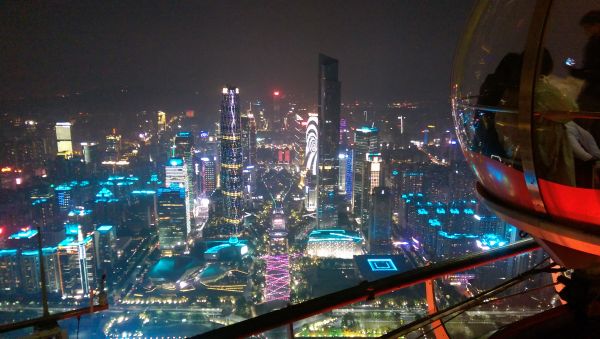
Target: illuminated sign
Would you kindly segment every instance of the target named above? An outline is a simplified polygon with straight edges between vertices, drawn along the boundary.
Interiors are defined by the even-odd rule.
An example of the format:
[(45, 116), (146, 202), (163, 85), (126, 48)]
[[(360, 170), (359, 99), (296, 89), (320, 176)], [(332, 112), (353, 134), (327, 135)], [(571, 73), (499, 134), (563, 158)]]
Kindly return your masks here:
[(396, 271), (398, 270), (396, 266), (393, 261), (389, 258), (379, 258), (375, 259), (373, 258), (369, 258), (371, 259), (367, 259), (367, 261), (370, 267), (373, 272), (390, 271)]

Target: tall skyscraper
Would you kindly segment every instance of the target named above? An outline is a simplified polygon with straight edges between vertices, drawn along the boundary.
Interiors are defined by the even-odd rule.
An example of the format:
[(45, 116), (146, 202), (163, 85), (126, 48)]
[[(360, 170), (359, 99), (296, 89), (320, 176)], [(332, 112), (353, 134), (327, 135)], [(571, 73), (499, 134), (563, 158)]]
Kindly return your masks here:
[(216, 188), (217, 181), (216, 180), (216, 161), (214, 157), (201, 157), (201, 175), (202, 179), (201, 191), (204, 196), (210, 196)]
[(90, 235), (84, 238), (80, 230), (77, 236), (67, 236), (63, 241), (58, 244), (58, 255), (60, 263), (62, 281), (61, 292), (64, 297), (80, 297), (89, 295), (90, 289), (95, 287), (96, 265), (94, 256), (93, 239)]
[(369, 254), (390, 254), (391, 249), (392, 223), (392, 200), (391, 189), (384, 187), (374, 187), (371, 197), (370, 215), (368, 229), (368, 242)]
[(224, 199), (224, 217), (226, 222), (236, 227), (241, 223), (243, 210), (242, 205), (242, 165), (243, 160), (241, 136), (241, 122), (239, 96), (239, 89), (233, 86), (229, 86), (222, 89), (221, 117), (220, 122), (221, 146), (221, 172), (220, 181)]
[(255, 167), (256, 159), (256, 123), (254, 114), (250, 112), (241, 114), (241, 136), (243, 160), (243, 169), (242, 173), (243, 177), (244, 205), (249, 206), (252, 201), (252, 196), (254, 196), (256, 188), (256, 171)]
[(174, 186), (169, 188), (159, 188), (157, 193), (158, 209), (158, 217), (157, 226), (159, 238), (159, 248), (163, 256), (171, 256), (176, 253), (183, 251), (185, 247), (188, 231), (186, 224), (185, 193), (185, 189)]
[(183, 163), (186, 180), (184, 186), (186, 193), (186, 221), (189, 230), (194, 224), (193, 215), (194, 205), (194, 201), (196, 189), (194, 178), (193, 151), (194, 139), (190, 132), (178, 132), (175, 137), (174, 142), (174, 155), (183, 159)]
[(116, 237), (115, 228), (111, 225), (99, 225), (94, 232), (94, 241), (95, 245), (97, 266), (100, 274), (106, 273), (110, 277), (114, 267), (116, 258), (116, 242), (115, 244)]
[(73, 157), (73, 150), (71, 134), (71, 123), (67, 122), (57, 122), (55, 128), (56, 133), (57, 151), (57, 156), (63, 157), (67, 159)]
[(256, 164), (256, 123), (254, 114), (250, 112), (245, 113), (241, 114), (241, 139), (242, 143), (243, 163), (244, 167)]
[(339, 162), (338, 156), (339, 152), (340, 126), (341, 84), (338, 80), (338, 61), (321, 53), (319, 57), (318, 108), (319, 131), (318, 156), (319, 160), (317, 224), (317, 228), (331, 228), (337, 226), (337, 201)]
[(366, 190), (364, 186), (369, 186), (370, 181), (369, 174), (370, 170), (367, 158), (367, 154), (377, 152), (379, 148), (378, 129), (373, 127), (364, 126), (355, 130), (353, 157), (353, 169), (354, 173), (353, 184), (353, 190), (352, 206), (354, 214), (361, 217), (365, 216), (368, 212), (369, 207), (367, 194), (370, 194), (370, 190)]

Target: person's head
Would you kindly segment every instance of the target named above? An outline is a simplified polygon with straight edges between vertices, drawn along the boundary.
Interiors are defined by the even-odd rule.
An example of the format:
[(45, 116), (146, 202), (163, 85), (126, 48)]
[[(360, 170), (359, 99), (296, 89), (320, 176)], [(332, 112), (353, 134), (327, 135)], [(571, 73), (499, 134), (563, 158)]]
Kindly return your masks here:
[(584, 30), (588, 36), (600, 36), (600, 10), (594, 10), (587, 13), (581, 18), (580, 23)]

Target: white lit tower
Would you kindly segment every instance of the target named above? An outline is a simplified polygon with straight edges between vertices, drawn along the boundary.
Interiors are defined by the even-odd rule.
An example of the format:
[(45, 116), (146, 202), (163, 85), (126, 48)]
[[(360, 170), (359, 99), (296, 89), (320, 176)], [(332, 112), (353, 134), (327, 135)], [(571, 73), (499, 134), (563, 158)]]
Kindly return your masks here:
[(173, 147), (174, 156), (183, 159), (184, 172), (186, 177), (184, 187), (186, 194), (186, 221), (190, 227), (194, 224), (193, 215), (196, 187), (194, 179), (193, 149), (194, 141), (192, 134), (189, 132), (178, 132), (175, 137), (174, 142), (174, 149)]

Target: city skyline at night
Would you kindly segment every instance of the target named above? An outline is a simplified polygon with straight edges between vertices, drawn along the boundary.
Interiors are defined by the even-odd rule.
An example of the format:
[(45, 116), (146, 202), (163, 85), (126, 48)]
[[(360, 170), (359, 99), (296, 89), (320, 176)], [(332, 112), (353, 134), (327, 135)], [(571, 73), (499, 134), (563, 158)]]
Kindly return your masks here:
[(510, 337), (529, 332), (541, 337), (580, 325), (582, 333), (593, 332), (598, 322), (597, 271), (600, 244), (598, 190), (600, 186), (600, 134), (594, 61), (600, 42), (600, 1), (578, 0), (571, 7), (558, 0), (514, 1), (378, 1), (226, 2), (209, 0), (200, 2), (94, 3), (0, 3), (0, 148), (0, 336), (112, 338), (153, 337), (383, 337), (428, 338)]

